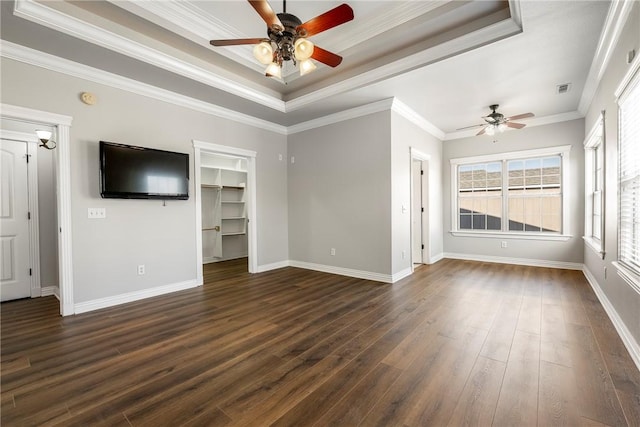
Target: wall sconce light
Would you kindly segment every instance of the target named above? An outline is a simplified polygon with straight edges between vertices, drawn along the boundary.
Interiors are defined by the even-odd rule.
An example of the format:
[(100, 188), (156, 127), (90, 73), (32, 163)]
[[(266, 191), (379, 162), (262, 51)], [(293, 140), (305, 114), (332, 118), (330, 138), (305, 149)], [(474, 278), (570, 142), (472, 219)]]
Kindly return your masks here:
[(36, 133), (38, 138), (41, 142), (40, 147), (43, 147), (49, 150), (55, 149), (57, 145), (54, 141), (50, 139), (52, 135), (52, 131), (42, 130), (36, 130)]

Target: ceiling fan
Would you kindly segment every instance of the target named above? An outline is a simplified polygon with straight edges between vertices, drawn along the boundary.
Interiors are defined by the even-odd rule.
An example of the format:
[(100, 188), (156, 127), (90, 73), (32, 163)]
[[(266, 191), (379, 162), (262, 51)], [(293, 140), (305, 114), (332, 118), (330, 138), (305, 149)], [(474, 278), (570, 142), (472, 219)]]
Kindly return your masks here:
[(504, 115), (496, 111), (500, 105), (495, 104), (488, 107), (493, 111), (486, 116), (482, 117), (486, 123), (465, 127), (456, 130), (461, 130), (479, 127), (484, 127), (476, 135), (488, 134), (493, 135), (497, 132), (502, 132), (507, 128), (511, 128), (520, 129), (526, 126), (526, 124), (512, 122), (512, 120), (517, 120), (527, 118), (534, 117), (534, 114), (529, 112), (508, 117), (504, 117)]
[(286, 0), (283, 1), (283, 13), (275, 14), (267, 0), (248, 0), (251, 5), (267, 24), (267, 38), (232, 39), (228, 40), (211, 40), (210, 44), (217, 47), (236, 45), (255, 44), (253, 52), (256, 59), (267, 66), (265, 76), (281, 78), (283, 61), (291, 61), (296, 65), (299, 61), (300, 74), (305, 75), (317, 68), (311, 59), (318, 61), (330, 66), (335, 67), (341, 63), (343, 57), (313, 45), (307, 38), (352, 20), (354, 16), (352, 8), (346, 4), (338, 6), (304, 23), (296, 16), (286, 12)]

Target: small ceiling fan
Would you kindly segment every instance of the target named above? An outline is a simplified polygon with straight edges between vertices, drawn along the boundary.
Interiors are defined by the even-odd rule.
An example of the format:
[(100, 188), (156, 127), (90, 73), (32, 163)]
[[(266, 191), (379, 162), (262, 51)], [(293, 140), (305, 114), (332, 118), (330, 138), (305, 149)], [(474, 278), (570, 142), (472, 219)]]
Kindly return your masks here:
[(511, 128), (520, 129), (526, 126), (526, 124), (512, 122), (512, 120), (516, 120), (534, 117), (534, 114), (529, 112), (508, 117), (504, 117), (504, 115), (496, 111), (500, 105), (495, 104), (488, 107), (493, 111), (486, 116), (482, 117), (486, 123), (460, 128), (456, 130), (460, 130), (469, 129), (477, 127), (484, 127), (476, 135), (481, 135), (485, 134), (493, 135), (497, 132), (502, 132), (507, 128)]
[(307, 38), (352, 20), (354, 16), (352, 8), (346, 4), (338, 6), (304, 23), (296, 16), (286, 12), (286, 0), (283, 1), (283, 13), (276, 14), (266, 0), (248, 0), (251, 5), (267, 24), (267, 38), (232, 39), (228, 40), (211, 40), (210, 44), (217, 47), (236, 45), (255, 44), (253, 52), (256, 59), (267, 66), (265, 76), (281, 78), (283, 61), (291, 61), (296, 65), (299, 61), (300, 74), (305, 75), (317, 68), (311, 58), (334, 68), (341, 63), (343, 57), (313, 45)]

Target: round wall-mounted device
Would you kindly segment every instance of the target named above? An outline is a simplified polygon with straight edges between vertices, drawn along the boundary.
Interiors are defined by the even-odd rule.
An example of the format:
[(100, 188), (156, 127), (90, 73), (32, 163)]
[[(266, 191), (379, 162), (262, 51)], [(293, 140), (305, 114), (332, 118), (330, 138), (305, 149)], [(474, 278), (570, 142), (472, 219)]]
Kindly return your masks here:
[(82, 102), (88, 105), (94, 105), (97, 101), (97, 99), (94, 94), (93, 94), (89, 92), (84, 92), (81, 94), (81, 98)]

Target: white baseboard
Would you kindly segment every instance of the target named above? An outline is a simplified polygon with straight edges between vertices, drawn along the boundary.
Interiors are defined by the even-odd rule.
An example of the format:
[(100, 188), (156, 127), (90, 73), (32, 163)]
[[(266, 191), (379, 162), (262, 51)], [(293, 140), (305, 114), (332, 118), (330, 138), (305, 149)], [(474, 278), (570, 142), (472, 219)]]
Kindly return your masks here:
[(291, 266), (290, 265), (290, 261), (288, 260), (283, 260), (285, 261), (281, 261), (273, 263), (261, 265), (258, 266), (256, 272), (259, 273), (268, 271), (282, 268)]
[(527, 259), (503, 257), (478, 255), (454, 253), (444, 253), (444, 258), (467, 260), (485, 262), (509, 264), (551, 268), (575, 270), (583, 270), (583, 263), (577, 263), (554, 261), (547, 260)]
[(409, 267), (396, 273), (392, 275), (392, 282), (390, 283), (395, 283), (400, 280), (411, 275), (413, 272), (411, 267)]
[(388, 283), (393, 283), (393, 279), (392, 275), (345, 268), (311, 263), (299, 261), (289, 260), (289, 266), (311, 270), (318, 271), (351, 277)]
[(179, 291), (197, 287), (198, 285), (196, 279), (182, 282), (127, 293), (74, 304), (74, 314), (79, 314), (126, 303)]
[(47, 286), (41, 288), (41, 297), (55, 295), (59, 294), (58, 293), (58, 287), (56, 286)]
[(437, 262), (441, 260), (445, 257), (444, 253), (440, 253), (432, 257), (430, 257), (429, 262), (429, 264), (434, 264)]
[(605, 294), (600, 287), (595, 277), (585, 266), (582, 270), (586, 278), (614, 326), (635, 364), (639, 371), (640, 369), (640, 345), (634, 338)]

